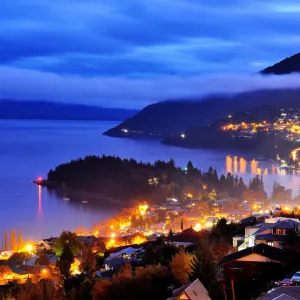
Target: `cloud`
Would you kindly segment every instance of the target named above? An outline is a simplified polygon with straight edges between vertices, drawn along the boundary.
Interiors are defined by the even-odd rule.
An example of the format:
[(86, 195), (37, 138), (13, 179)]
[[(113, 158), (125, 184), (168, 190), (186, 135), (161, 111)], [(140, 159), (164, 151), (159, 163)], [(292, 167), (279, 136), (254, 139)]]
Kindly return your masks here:
[[(155, 0), (100, 1), (96, 0), (15, 0), (13, 1), (0, 1), (0, 66), (15, 72), (19, 69), (20, 74), (27, 76), (32, 71), (41, 72), (44, 81), (42, 94), (46, 97), (52, 82), (49, 73), (56, 74), (61, 81), (65, 80), (69, 89), (75, 88), (68, 85), (71, 77), (81, 78), (82, 82), (93, 82), (101, 79), (106, 80), (136, 82), (157, 82), (166, 78), (180, 78), (184, 81), (201, 76), (211, 76), (215, 74), (251, 74), (286, 57), (299, 52), (300, 42), (298, 31), (300, 24), (298, 0), (286, 0), (283, 5), (281, 0)], [(129, 95), (123, 94), (121, 98), (130, 99)], [(71, 90), (61, 94), (61, 98), (67, 93), (72, 94)], [(25, 77), (21, 79), (25, 84), (29, 79)]]
[(0, 70), (0, 98), (12, 98), (22, 100), (30, 99), (37, 100), (53, 100), (62, 102), (81, 103), (86, 103), (110, 107), (130, 107), (141, 108), (155, 101), (159, 101), (165, 99), (170, 99), (195, 98), (200, 99), (207, 94), (220, 93), (234, 93), (252, 90), (263, 89), (288, 88), (298, 88), (300, 85), (300, 75), (272, 76), (264, 76), (257, 75), (253, 76), (242, 74), (211, 74), (204, 76), (167, 76), (156, 78), (142, 78), (98, 77), (90, 78), (74, 77), (65, 77), (52, 73), (47, 73), (39, 71), (16, 69), (12, 68), (2, 67)]

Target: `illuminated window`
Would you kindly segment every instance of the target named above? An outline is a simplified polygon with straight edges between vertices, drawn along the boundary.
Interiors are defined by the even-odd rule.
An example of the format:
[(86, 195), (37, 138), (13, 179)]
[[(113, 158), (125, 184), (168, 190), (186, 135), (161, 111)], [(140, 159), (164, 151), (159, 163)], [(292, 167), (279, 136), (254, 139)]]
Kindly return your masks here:
[(273, 241), (268, 241), (267, 244), (268, 245), (273, 247)]

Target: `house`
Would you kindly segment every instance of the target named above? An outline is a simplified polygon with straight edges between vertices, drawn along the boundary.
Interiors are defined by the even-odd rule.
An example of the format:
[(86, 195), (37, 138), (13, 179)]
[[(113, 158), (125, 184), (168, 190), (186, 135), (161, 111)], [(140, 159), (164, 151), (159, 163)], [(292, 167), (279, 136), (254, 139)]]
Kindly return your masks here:
[(300, 287), (298, 286), (291, 286), (289, 287), (281, 287), (273, 289), (269, 291), (263, 296), (257, 299), (258, 300), (296, 300), (300, 299)]
[(179, 243), (187, 243), (194, 244), (198, 243), (198, 242), (201, 237), (201, 232), (198, 232), (191, 228), (187, 228), (189, 229), (184, 230), (180, 233), (175, 235), (170, 236), (166, 238), (166, 242), (171, 243), (175, 245)]
[(205, 288), (199, 280), (200, 279), (196, 279), (195, 281), (181, 287), (173, 291), (172, 296), (166, 300), (211, 300), (206, 289)]
[(300, 223), (297, 219), (283, 218), (273, 218), (271, 219), (266, 219), (265, 223), (255, 225), (246, 227), (244, 237), (240, 235), (233, 237), (233, 246), (238, 248), (239, 252), (240, 251), (249, 247), (252, 247), (261, 243), (269, 245), (274, 247), (281, 248), (287, 240), (291, 234), (300, 231)]
[(253, 247), (249, 247), (237, 252), (230, 254), (226, 256), (220, 261), (219, 266), (219, 274), (222, 279), (227, 283), (228, 283), (233, 279), (238, 282), (253, 278), (257, 275), (272, 270), (275, 274), (277, 269), (280, 270), (280, 264), (282, 260), (282, 250), (262, 243), (261, 243)]
[(143, 254), (145, 249), (141, 248), (135, 248), (129, 247), (123, 249), (118, 252), (114, 253), (111, 253), (109, 257), (107, 257), (104, 261), (105, 270), (113, 269), (114, 270), (119, 267), (126, 263), (131, 263), (140, 261), (139, 260), (139, 256)]
[(105, 261), (105, 263), (104, 267), (106, 271), (109, 270), (117, 271), (117, 270), (121, 269), (121, 268), (124, 264), (129, 263), (137, 262), (137, 260), (133, 258), (118, 257)]
[(54, 242), (57, 238), (54, 238), (52, 237), (48, 239), (43, 239), (39, 241), (38, 240), (37, 246), (38, 246), (46, 250), (51, 250), (52, 246)]

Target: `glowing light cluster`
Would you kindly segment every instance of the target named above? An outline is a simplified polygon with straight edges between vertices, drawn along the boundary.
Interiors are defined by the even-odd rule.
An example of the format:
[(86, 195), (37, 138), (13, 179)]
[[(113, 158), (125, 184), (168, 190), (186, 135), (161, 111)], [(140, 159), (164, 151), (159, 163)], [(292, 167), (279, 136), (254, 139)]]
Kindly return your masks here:
[(147, 203), (146, 205), (141, 205), (137, 208), (139, 208), (139, 211), (142, 216), (146, 214), (148, 207)]

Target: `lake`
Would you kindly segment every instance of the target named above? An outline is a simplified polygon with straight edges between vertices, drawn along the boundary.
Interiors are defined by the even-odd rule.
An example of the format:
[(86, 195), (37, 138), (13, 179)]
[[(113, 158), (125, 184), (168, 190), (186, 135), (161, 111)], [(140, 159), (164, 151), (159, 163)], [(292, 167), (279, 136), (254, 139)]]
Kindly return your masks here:
[(153, 162), (158, 159), (167, 160), (174, 158), (178, 166), (184, 167), (190, 159), (195, 166), (205, 171), (211, 166), (217, 169), (219, 175), (230, 171), (242, 176), (247, 184), (256, 173), (263, 173), (266, 189), (270, 193), (275, 180), (285, 186), (293, 189), (294, 195), (298, 193), (300, 182), (300, 177), (296, 175), (287, 175), (283, 172), (278, 172), (277, 168), (270, 163), (253, 161), (251, 157), (246, 157), (238, 153), (233, 154), (229, 153), (205, 150), (194, 150), (179, 148), (163, 145), (157, 141), (135, 140), (108, 137), (101, 135), (104, 131), (116, 125), (119, 122), (67, 121), (10, 120), (0, 120), (0, 200), (1, 204), (0, 215), (0, 234), (6, 229), (22, 229), (24, 237), (33, 240), (58, 235), (63, 229), (70, 230), (83, 226), (90, 228), (93, 224), (111, 216), (118, 208), (104, 209), (92, 207), (87, 204), (81, 204), (63, 201), (54, 194), (31, 183), (35, 179), (39, 176), (46, 177), (48, 171), (57, 165), (75, 158), (93, 154), (97, 155), (108, 154), (119, 156), (123, 158), (134, 158), (138, 160)]

